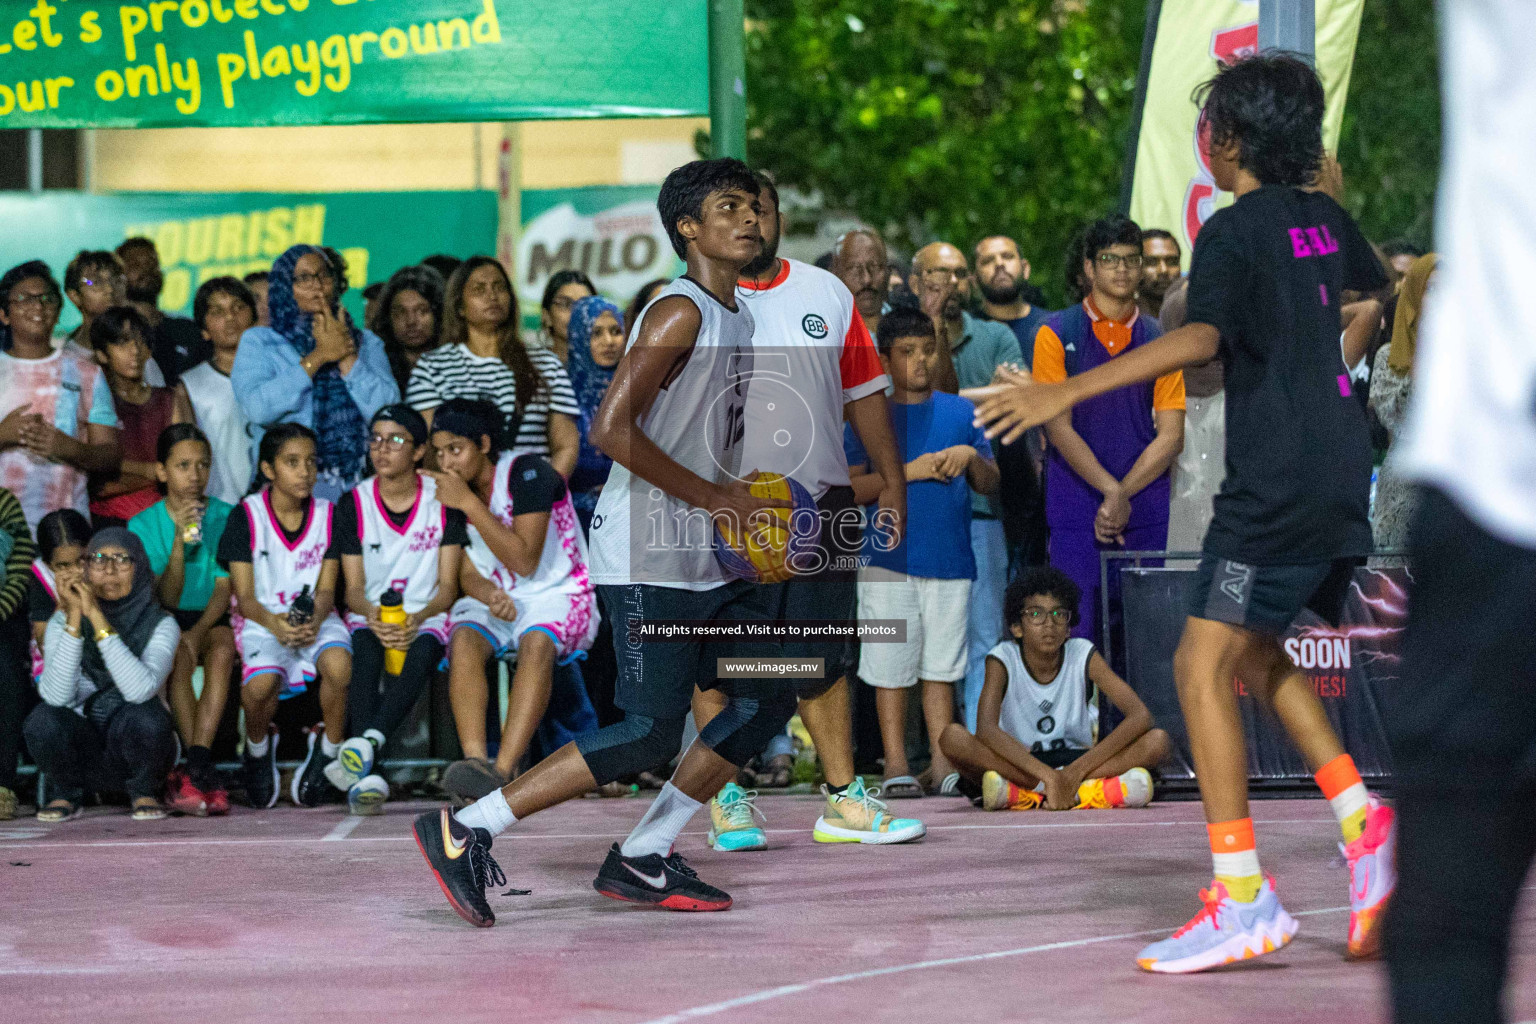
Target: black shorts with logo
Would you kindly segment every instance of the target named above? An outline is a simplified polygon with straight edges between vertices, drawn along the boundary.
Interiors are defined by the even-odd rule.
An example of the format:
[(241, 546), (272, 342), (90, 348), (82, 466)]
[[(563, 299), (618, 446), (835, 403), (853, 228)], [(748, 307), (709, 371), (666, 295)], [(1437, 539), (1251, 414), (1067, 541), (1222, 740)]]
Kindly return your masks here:
[(735, 580), (711, 590), (695, 591), (649, 584), (600, 584), (597, 588), (604, 614), (612, 626), (618, 673), (615, 688), (615, 705), (627, 712), (659, 719), (681, 718), (689, 711), (695, 686), (707, 690), (720, 685), (715, 663), (718, 657), (772, 657), (781, 655), (778, 643), (724, 642), (648, 639), (632, 634), (642, 623), (660, 621), (755, 621), (769, 623), (777, 617), (775, 589)]
[(1187, 607), (1189, 616), (1240, 626), (1251, 630), (1277, 636), (1285, 632), (1303, 608), (1310, 609), (1329, 624), (1337, 627), (1355, 568), (1365, 563), (1362, 557), (1347, 557), (1325, 562), (1296, 565), (1254, 566), (1206, 554), (1201, 557)]
[[(851, 486), (833, 486), (817, 503), (822, 523), (818, 548), (811, 561), (812, 570), (782, 583), (766, 585), (763, 589), (774, 592), (777, 621), (852, 622), (857, 615), (857, 562), (862, 546), (862, 529), (849, 525), (849, 518), (858, 512)], [(822, 679), (793, 679), (800, 699), (814, 698), (825, 692), (840, 678), (851, 673), (857, 658), (857, 641), (847, 638), (819, 638), (785, 641), (776, 656), (791, 658), (823, 658), (824, 672)]]

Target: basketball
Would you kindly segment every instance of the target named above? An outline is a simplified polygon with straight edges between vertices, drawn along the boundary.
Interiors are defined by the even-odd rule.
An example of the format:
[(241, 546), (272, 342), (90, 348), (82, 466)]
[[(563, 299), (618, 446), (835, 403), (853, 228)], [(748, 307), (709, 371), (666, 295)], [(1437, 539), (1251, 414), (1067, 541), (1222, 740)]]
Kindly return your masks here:
[(781, 474), (758, 472), (749, 488), (753, 496), (790, 501), (792, 507), (767, 510), (740, 530), (717, 520), (715, 526), (715, 550), (720, 564), (734, 577), (758, 583), (783, 582), (794, 574), (796, 564), (818, 546), (821, 525), (816, 502), (800, 483)]

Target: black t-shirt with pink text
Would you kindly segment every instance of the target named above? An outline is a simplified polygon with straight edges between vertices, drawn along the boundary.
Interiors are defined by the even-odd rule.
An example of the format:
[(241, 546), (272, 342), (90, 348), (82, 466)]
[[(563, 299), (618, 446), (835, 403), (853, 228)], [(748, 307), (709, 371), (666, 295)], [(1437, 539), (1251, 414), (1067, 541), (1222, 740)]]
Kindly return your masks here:
[(1252, 565), (1304, 564), (1367, 554), (1373, 549), (1368, 517), (1372, 454), (1366, 416), (1353, 394), (1340, 349), (1342, 291), (1371, 292), (1387, 284), (1383, 268), (1355, 223), (1331, 197), (1286, 186), (1263, 186), (1214, 214), (1200, 229), (1194, 252), (1188, 294), (1188, 322), (1212, 325), (1221, 332), (1226, 396), (1226, 473), (1203, 549), (1210, 555)]

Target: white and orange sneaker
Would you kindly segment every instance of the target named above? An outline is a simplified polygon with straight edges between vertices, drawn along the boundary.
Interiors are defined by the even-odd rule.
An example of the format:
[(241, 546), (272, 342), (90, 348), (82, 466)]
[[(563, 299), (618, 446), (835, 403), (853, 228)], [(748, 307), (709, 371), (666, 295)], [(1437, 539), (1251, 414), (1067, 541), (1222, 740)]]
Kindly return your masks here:
[(1137, 966), (1152, 973), (1181, 974), (1192, 973), (1274, 952), (1288, 944), (1298, 929), (1298, 923), (1282, 907), (1276, 895), (1272, 878), (1266, 877), (1255, 900), (1248, 904), (1232, 899), (1221, 881), (1214, 881), (1209, 889), (1201, 890), (1202, 910), (1169, 938), (1146, 946), (1136, 957)]
[(1347, 954), (1350, 959), (1374, 958), (1379, 952), (1381, 918), (1395, 888), (1397, 876), (1395, 864), (1395, 811), (1372, 794), (1370, 800), (1365, 830), (1355, 841), (1339, 846), (1349, 865), (1351, 906), (1348, 935)]
[(1138, 808), (1147, 806), (1152, 801), (1154, 786), (1150, 771), (1141, 767), (1135, 767), (1120, 775), (1109, 778), (1085, 780), (1080, 786), (1078, 792), (1078, 803), (1074, 809), (1091, 809)]
[(996, 772), (988, 770), (982, 775), (982, 808), (989, 811), (1008, 810), (1030, 810), (1039, 808), (1044, 802), (1043, 794), (1036, 791), (1024, 789), (1006, 779)]

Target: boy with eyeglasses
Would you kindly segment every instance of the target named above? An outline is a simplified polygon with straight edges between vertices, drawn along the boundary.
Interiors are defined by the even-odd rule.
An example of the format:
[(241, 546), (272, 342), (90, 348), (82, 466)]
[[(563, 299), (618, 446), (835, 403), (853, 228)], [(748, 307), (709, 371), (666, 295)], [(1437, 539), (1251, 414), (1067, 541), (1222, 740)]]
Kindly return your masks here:
[[(1169, 753), (1169, 735), (1157, 727), (1143, 702), (1086, 639), (1069, 637), (1080, 595), (1078, 586), (1058, 568), (1042, 567), (1031, 569), (1009, 586), (1003, 602), (1009, 634), (988, 653), (975, 735), (952, 723), (939, 740), (946, 755), (974, 785), (980, 783), (979, 805), (987, 810), (1098, 809), (1145, 806), (1154, 795), (1151, 772)], [(1106, 736), (1099, 738), (1098, 690), (1123, 714), (1122, 722)]]
[[(1049, 563), (1063, 570), (1078, 586), (1081, 594), (1073, 636), (1093, 641), (1099, 638), (1100, 559), (1103, 549), (1155, 551), (1166, 547), (1170, 496), (1169, 469), (1183, 446), (1185, 392), (1182, 371), (1175, 369), (1152, 382), (1121, 388), (1084, 404), (1045, 425), (1049, 446), (1045, 472), (1046, 516), (1049, 533)], [(1143, 262), (1140, 227), (1123, 216), (1110, 216), (1091, 223), (1084, 232), (1083, 274), (1091, 293), (1080, 303), (1053, 315), (1035, 336), (1032, 377), (1040, 383), (1058, 383), (1119, 358), (1161, 337), (1160, 324), (1140, 312), (1135, 302)]]

